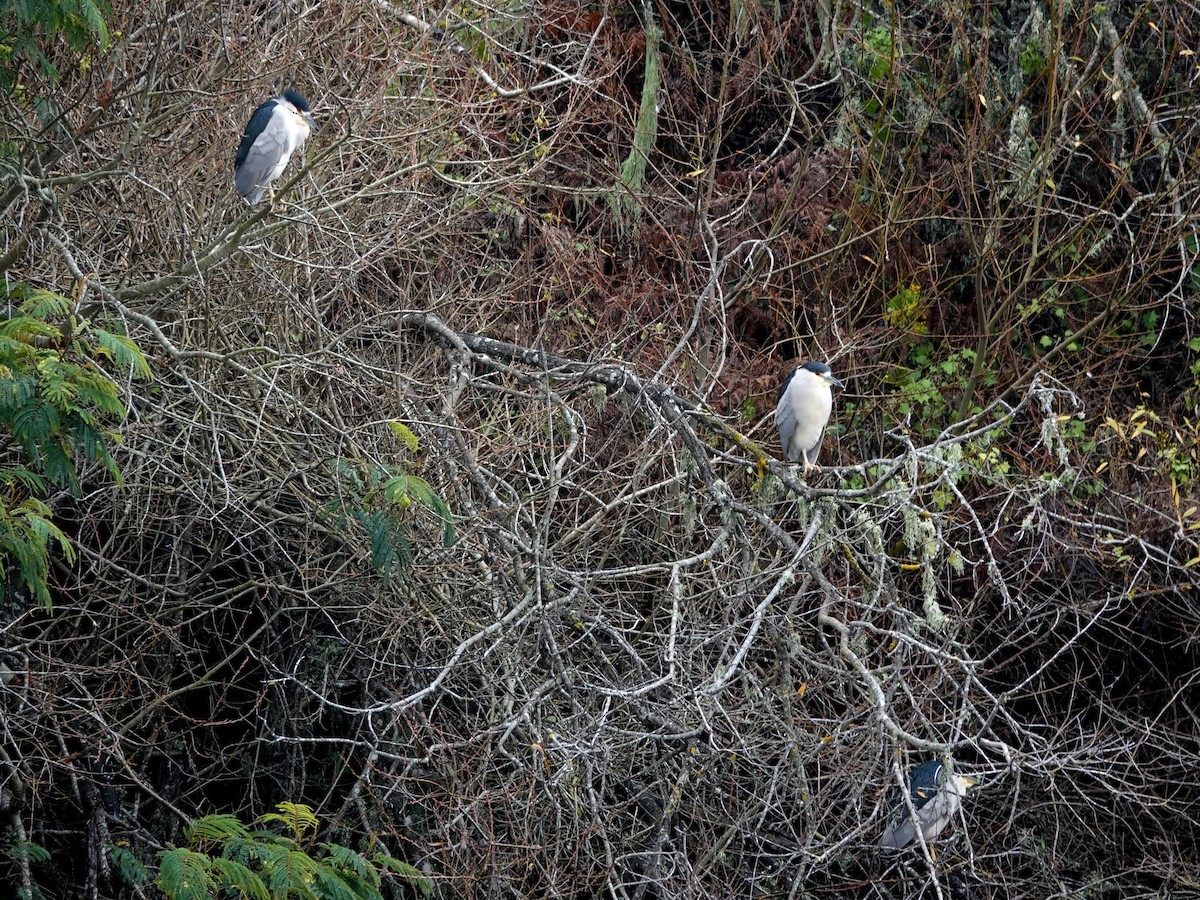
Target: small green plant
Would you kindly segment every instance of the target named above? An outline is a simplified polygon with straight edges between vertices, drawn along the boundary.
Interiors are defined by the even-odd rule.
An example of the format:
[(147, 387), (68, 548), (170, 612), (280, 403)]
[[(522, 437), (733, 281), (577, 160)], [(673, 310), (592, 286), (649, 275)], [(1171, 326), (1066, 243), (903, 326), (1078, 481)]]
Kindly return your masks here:
[[(328, 506), (327, 512), (339, 528), (346, 528), (349, 521), (354, 521), (370, 540), (372, 564), (386, 578), (402, 576), (412, 562), (414, 552), (408, 535), (414, 504), (432, 511), (440, 521), (444, 546), (450, 546), (457, 540), (453, 514), (427, 481), (396, 468), (338, 459), (333, 463), (336, 479), (342, 488), (342, 500)], [(416, 453), (420, 447), (416, 435), (402, 422), (389, 422), (389, 428), (409, 453)]]
[(126, 842), (122, 841), (108, 847), (106, 853), (110, 865), (116, 877), (124, 884), (133, 886), (145, 884), (149, 878), (149, 874), (145, 866), (129, 848)]
[(889, 80), (892, 70), (895, 51), (891, 27), (884, 24), (878, 24), (866, 31), (863, 38), (864, 60), (864, 74), (877, 86), (881, 86)]
[(928, 301), (923, 299), (921, 286), (915, 282), (903, 288), (886, 303), (884, 319), (888, 325), (915, 335), (924, 335), (928, 333)]
[(109, 45), (109, 33), (104, 17), (112, 12), (108, 3), (95, 0), (21, 0), (21, 2), (0, 4), (0, 84), (9, 92), (17, 92), (14, 60), (24, 60), (34, 64), (51, 80), (57, 80), (59, 73), (42, 49), (60, 38), (75, 52), (82, 53), (93, 41), (102, 51)]
[(310, 807), (285, 801), (277, 806), (279, 812), (265, 814), (258, 820), (265, 828), (250, 830), (234, 815), (220, 814), (194, 819), (183, 832), (188, 846), (161, 851), (157, 884), (169, 900), (214, 900), (218, 897), (234, 896), (259, 900), (285, 900), (293, 896), (307, 900), (383, 900), (382, 890), (386, 876), (400, 876), (427, 898), (433, 893), (432, 882), (414, 867), (381, 851), (368, 856), (338, 844), (316, 841), (320, 823)]
[(1200, 405), (1200, 337), (1193, 337), (1186, 345), (1192, 356), (1189, 366), (1189, 371), (1192, 377), (1192, 383), (1183, 392), (1184, 406), (1193, 407)]
[[(953, 394), (964, 390), (968, 382), (976, 354), (972, 348), (964, 348), (941, 355), (939, 350), (930, 341), (923, 341), (910, 352), (907, 367), (898, 366), (885, 377), (896, 388), (895, 401), (899, 411), (903, 416), (916, 415), (935, 433), (949, 422), (952, 410)], [(988, 371), (981, 382), (986, 387), (995, 386), (996, 375)]]
[(1126, 448), (1125, 453), (1133, 455), (1134, 462), (1141, 462), (1170, 483), (1173, 501), (1178, 508), (1186, 497), (1193, 496), (1200, 483), (1200, 423), (1187, 418), (1173, 424), (1164, 422), (1162, 416), (1140, 403), (1123, 422), (1108, 416), (1097, 428), (1097, 442), (1102, 443), (1106, 433)]
[[(80, 468), (87, 463), (98, 463), (109, 476), (119, 481), (120, 473), (108, 447), (120, 437), (108, 427), (123, 420), (126, 414), (119, 383), (105, 370), (107, 366), (128, 377), (148, 380), (152, 375), (142, 352), (130, 338), (99, 328), (74, 314), (70, 298), (19, 284), (6, 297), (9, 315), (0, 321), (0, 435), (7, 436), (7, 452), (0, 459), (0, 558), (16, 561), (16, 579), (48, 610), (52, 607), (46, 583), (50, 545), (57, 543), (70, 563), (75, 555), (64, 534), (53, 524), (47, 499), (54, 488), (78, 493)], [(5, 588), (0, 580), (0, 599)]]
[(1019, 55), (1019, 64), (1022, 74), (1027, 78), (1033, 78), (1041, 75), (1046, 69), (1046, 59), (1042, 51), (1040, 44), (1031, 38), (1027, 40)]

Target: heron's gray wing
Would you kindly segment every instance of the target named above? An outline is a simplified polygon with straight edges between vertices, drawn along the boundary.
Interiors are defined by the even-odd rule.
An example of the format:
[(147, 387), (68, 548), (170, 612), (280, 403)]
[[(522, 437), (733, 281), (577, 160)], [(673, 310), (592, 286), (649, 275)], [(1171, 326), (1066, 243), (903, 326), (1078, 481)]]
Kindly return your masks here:
[(899, 818), (895, 817), (884, 833), (879, 842), (879, 846), (884, 849), (897, 850), (903, 849), (912, 843), (916, 837), (916, 830), (912, 820), (906, 810)]
[(779, 399), (775, 411), (776, 423), (785, 458), (790, 462), (798, 462), (799, 454), (793, 456), (792, 440), (795, 434), (797, 422), (794, 410), (790, 403), (786, 402), (786, 392)]
[[(265, 113), (262, 108), (254, 114), (237, 156), (240, 162), (235, 173), (235, 183), (239, 193), (252, 204), (259, 202), (273, 179), (277, 177), (290, 155), (288, 151), (288, 131), (282, 115), (274, 115), (274, 107), (266, 111), (266, 121), (261, 123), (254, 121)], [(257, 135), (252, 135), (256, 124), (260, 125)]]
[[(910, 810), (915, 811), (924, 832), (924, 824), (931, 821), (938, 815), (937, 806), (942, 778), (942, 763), (934, 759), (921, 765), (909, 773), (907, 799), (897, 791), (893, 791), (893, 803), (889, 818), (889, 825), (880, 841), (881, 848), (900, 850), (915, 841), (917, 832)], [(934, 807), (925, 809), (933, 801)]]

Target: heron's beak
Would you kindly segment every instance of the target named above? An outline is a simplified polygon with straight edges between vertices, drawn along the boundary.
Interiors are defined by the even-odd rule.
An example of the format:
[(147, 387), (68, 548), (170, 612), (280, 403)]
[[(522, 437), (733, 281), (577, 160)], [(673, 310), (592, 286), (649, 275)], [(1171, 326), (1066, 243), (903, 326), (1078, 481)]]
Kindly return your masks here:
[(320, 128), (310, 113), (306, 112), (302, 114), (314, 134), (319, 132)]
[(825, 376), (831, 387), (840, 390), (844, 390), (845, 386), (842, 382), (831, 374)]

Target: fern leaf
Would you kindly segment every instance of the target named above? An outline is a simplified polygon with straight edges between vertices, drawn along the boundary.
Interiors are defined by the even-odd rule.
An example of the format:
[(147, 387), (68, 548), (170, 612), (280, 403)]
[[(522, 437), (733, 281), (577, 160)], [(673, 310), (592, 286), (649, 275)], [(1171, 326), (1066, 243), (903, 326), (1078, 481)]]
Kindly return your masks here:
[[(0, 469), (0, 482), (10, 488), (19, 484), (24, 490), (36, 495), (46, 494), (46, 486), (44, 480), (36, 473), (22, 467), (12, 467), (10, 468)], [(49, 514), (48, 508), (45, 514)]]
[(409, 495), (410, 491), (410, 481), (416, 480), (403, 475), (397, 475), (386, 480), (382, 485), (382, 489), (385, 499), (406, 509), (411, 502)]
[(236, 816), (229, 814), (215, 814), (194, 819), (186, 828), (184, 834), (189, 843), (199, 843), (204, 841), (223, 842), (231, 837), (248, 837), (249, 832)]
[(38, 844), (25, 840), (18, 840), (13, 843), (9, 849), (9, 855), (23, 856), (33, 863), (45, 863), (50, 861), (51, 855), (48, 850)]
[(14, 372), (0, 379), (0, 410), (6, 411), (5, 419), (9, 417), (8, 410), (15, 411), (30, 401), (36, 395), (37, 379), (29, 375)]
[(424, 505), (429, 506), (436, 496), (428, 482), (423, 479), (416, 476), (409, 476), (407, 479), (407, 490), (411, 497)]
[(326, 851), (327, 855), (323, 863), (340, 872), (354, 875), (357, 879), (367, 883), (377, 889), (381, 883), (380, 875), (367, 859), (357, 852), (342, 845), (321, 843), (319, 846)]
[(352, 461), (339, 457), (333, 461), (334, 474), (355, 493), (361, 493), (364, 487), (360, 475)]
[(387, 423), (388, 427), (410, 453), (414, 453), (418, 452), (419, 446), (419, 441), (416, 435), (406, 425), (401, 422), (393, 420)]
[(431, 485), (424, 479), (412, 475), (406, 477), (408, 493), (412, 499), (430, 508), (443, 522), (443, 542), (446, 547), (452, 546), (456, 539), (456, 530), (453, 523), (453, 515), (448, 506), (434, 491)]
[(317, 878), (318, 863), (302, 851), (295, 850), (283, 852), (264, 867), (267, 877), (271, 897), (277, 900), (284, 900), (294, 894), (302, 900), (321, 900), (312, 887)]
[(391, 577), (406, 568), (410, 559), (410, 548), (401, 530), (394, 528), (388, 518), (383, 513), (356, 509), (353, 514), (365, 530), (370, 541), (372, 565), (385, 577)]
[(136, 343), (126, 336), (111, 333), (98, 328), (93, 328), (92, 332), (108, 357), (123, 371), (132, 371), (134, 377), (143, 380), (150, 380), (153, 376), (146, 358)]
[(360, 893), (352, 888), (348, 882), (338, 872), (323, 866), (317, 870), (317, 882), (322, 900), (363, 900), (367, 898), (374, 900), (380, 896), (377, 891), (365, 894)]
[(161, 861), (157, 883), (169, 900), (209, 900), (211, 885), (208, 874), (209, 856), (185, 848), (174, 848), (168, 851), (160, 852)]
[(107, 855), (111, 865), (118, 877), (124, 884), (134, 886), (144, 884), (149, 876), (145, 866), (126, 846), (114, 845), (107, 848)]
[(23, 312), (36, 319), (43, 320), (50, 318), (59, 318), (66, 315), (70, 311), (71, 303), (69, 298), (42, 289), (26, 287), (23, 291), (25, 299), (21, 307)]
[(301, 804), (285, 801), (276, 805), (280, 813), (266, 813), (259, 820), (265, 824), (278, 823), (283, 825), (290, 831), (297, 842), (303, 841), (308, 834), (315, 833), (319, 826), (319, 822), (311, 807)]
[(434, 891), (434, 882), (418, 869), (410, 864), (385, 854), (377, 854), (373, 859), (374, 863), (381, 868), (403, 878), (420, 891), (425, 898), (431, 897)]
[(228, 858), (217, 858), (212, 860), (211, 866), (215, 882), (218, 887), (230, 887), (238, 891), (243, 898), (254, 898), (254, 900), (272, 900), (266, 885), (258, 875), (242, 863)]

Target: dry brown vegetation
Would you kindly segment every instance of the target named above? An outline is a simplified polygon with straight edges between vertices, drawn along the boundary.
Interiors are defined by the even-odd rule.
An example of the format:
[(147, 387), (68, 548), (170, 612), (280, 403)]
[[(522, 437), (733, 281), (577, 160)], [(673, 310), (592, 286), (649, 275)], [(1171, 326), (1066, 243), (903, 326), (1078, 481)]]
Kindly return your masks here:
[[(50, 614), (10, 583), (0, 607), (0, 657), (13, 675), (0, 690), (0, 879), (56, 896), (155, 896), (153, 887), (122, 884), (104, 851), (121, 842), (149, 865), (191, 817), (218, 810), (253, 816), (286, 799), (312, 804), (341, 843), (379, 842), (449, 897), (1164, 897), (1199, 891), (1196, 678), (1200, 674), (1198, 232), (1200, 16), (1186, 4), (920, 4), (507, 2), (416, 7), (362, 2), (131, 4), (113, 11), (114, 46), (83, 67), (65, 58), (57, 88), (23, 70), (28, 96), (4, 96), (4, 276), (77, 297), (81, 314), (126, 328), (152, 360), (154, 383), (127, 382), (119, 486), (97, 473), (52, 503), (79, 556), (54, 568)], [(322, 125), (276, 207), (245, 208), (230, 183), (235, 141), (255, 104), (284, 85), (307, 94)], [(889, 792), (908, 766), (942, 752), (983, 781), (935, 856), (878, 857)], [(769, 413), (780, 378), (800, 358), (827, 359), (847, 385), (825, 443), (825, 472), (805, 485), (780, 463)], [(452, 542), (429, 503), (392, 504), (370, 485), (391, 474), (422, 478), (454, 513)], [(643, 104), (648, 60), (661, 80), (651, 132)], [(40, 118), (30, 97), (53, 96), (59, 118)], [(50, 862), (30, 862), (17, 838), (46, 847)]]

